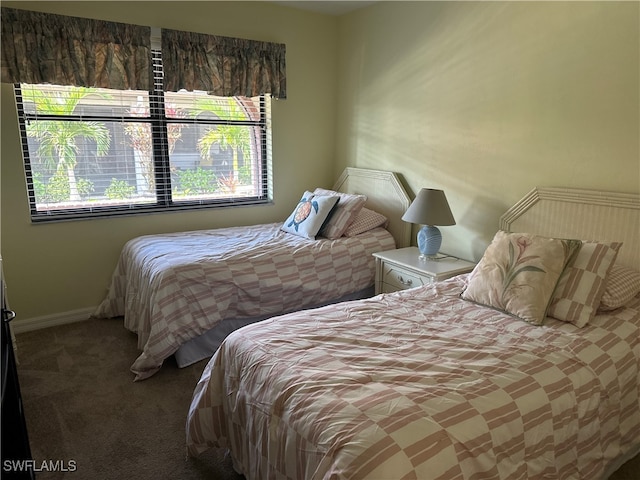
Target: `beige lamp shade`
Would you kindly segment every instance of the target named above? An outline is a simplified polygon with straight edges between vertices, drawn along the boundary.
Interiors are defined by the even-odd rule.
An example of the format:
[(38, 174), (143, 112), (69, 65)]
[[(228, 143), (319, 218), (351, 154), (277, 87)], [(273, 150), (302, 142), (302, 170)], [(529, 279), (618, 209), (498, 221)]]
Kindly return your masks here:
[(416, 224), (438, 226), (444, 226), (455, 225), (456, 223), (443, 190), (422, 188), (414, 200), (402, 217), (404, 221)]

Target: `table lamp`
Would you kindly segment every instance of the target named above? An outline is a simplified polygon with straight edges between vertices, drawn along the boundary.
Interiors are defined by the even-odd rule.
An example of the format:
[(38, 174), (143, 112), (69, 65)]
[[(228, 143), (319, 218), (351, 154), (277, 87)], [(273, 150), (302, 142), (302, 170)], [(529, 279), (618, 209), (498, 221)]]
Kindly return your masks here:
[(440, 249), (442, 238), (441, 232), (436, 226), (444, 226), (455, 225), (455, 221), (443, 190), (422, 188), (401, 219), (407, 222), (424, 225), (417, 234), (417, 242), (421, 259), (434, 258)]

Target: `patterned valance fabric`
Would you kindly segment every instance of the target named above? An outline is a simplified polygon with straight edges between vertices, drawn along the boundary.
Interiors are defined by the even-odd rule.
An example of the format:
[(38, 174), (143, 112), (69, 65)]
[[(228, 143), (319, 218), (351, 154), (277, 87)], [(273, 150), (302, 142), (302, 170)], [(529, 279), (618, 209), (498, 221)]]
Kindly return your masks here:
[(150, 90), (152, 83), (151, 45), (149, 27), (7, 8), (1, 8), (1, 50), (1, 81), (9, 83), (45, 83), (118, 89)]
[[(153, 74), (151, 48), (151, 28), (142, 26), (7, 8), (1, 8), (1, 81), (8, 83), (44, 83), (117, 89), (151, 90), (153, 86)], [(192, 90), (203, 90), (218, 96), (255, 96), (268, 93), (277, 98), (286, 98), (285, 45), (273, 43), (163, 29), (161, 39), (165, 91)]]
[(203, 90), (217, 96), (244, 96), (251, 97), (267, 93), (276, 98), (286, 98), (285, 45), (281, 44), (163, 29), (161, 44), (164, 69), (164, 91), (193, 90)]

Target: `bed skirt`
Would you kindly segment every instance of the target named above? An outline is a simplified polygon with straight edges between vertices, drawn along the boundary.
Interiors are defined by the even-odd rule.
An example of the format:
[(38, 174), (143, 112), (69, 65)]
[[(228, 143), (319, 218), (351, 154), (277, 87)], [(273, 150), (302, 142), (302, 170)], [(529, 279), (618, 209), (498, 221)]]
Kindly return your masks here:
[[(200, 336), (194, 338), (181, 345), (178, 350), (173, 354), (179, 368), (184, 368), (212, 356), (219, 347), (222, 342), (229, 334), (238, 329), (245, 326), (275, 316), (273, 315), (267, 315), (255, 317), (247, 318), (225, 319), (211, 329)], [(340, 302), (354, 300), (371, 297), (374, 295), (374, 287), (370, 286), (365, 289), (346, 295), (338, 299), (305, 308), (309, 309)]]

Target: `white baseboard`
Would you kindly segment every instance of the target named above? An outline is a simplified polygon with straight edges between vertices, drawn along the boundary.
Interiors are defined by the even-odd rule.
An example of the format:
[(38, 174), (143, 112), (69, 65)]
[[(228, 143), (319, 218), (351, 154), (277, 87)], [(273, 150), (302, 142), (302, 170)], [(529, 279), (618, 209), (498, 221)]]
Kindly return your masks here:
[(97, 307), (90, 307), (71, 311), (24, 319), (20, 318), (19, 313), (11, 323), (12, 333), (17, 334), (67, 324), (88, 320)]

